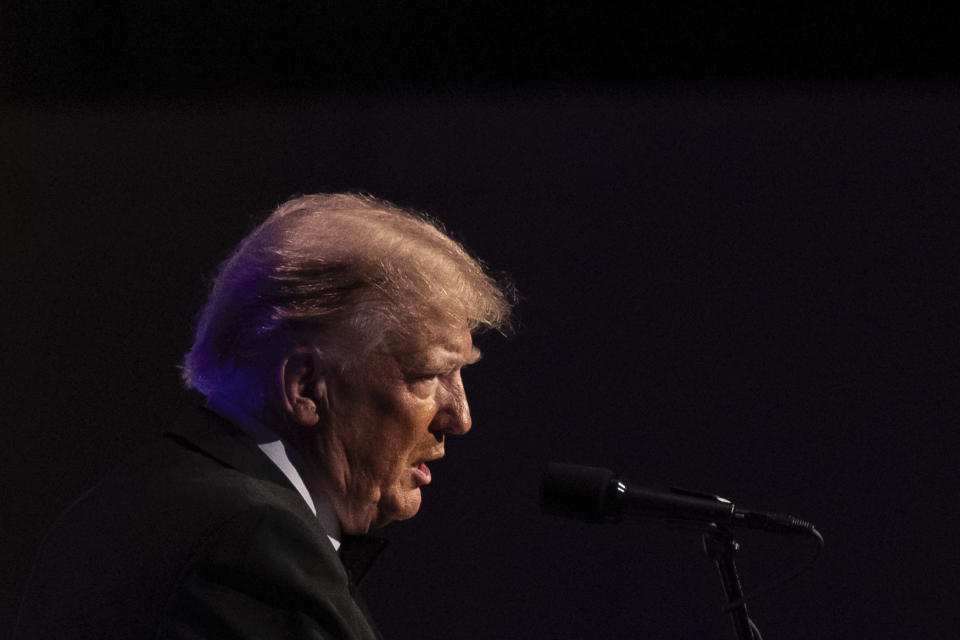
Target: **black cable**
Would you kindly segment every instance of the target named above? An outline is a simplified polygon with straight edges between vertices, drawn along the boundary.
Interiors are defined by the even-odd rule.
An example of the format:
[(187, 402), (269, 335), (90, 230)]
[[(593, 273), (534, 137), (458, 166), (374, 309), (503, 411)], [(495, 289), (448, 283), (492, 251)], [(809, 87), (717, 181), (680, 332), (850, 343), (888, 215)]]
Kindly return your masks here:
[(806, 563), (794, 571), (780, 578), (775, 579), (753, 590), (749, 593), (740, 598), (725, 605), (721, 610), (725, 613), (748, 602), (760, 594), (764, 592), (783, 585), (796, 578), (814, 565), (819, 558), (824, 547), (824, 540), (821, 534), (811, 525), (806, 531), (817, 540), (817, 547), (814, 556)]

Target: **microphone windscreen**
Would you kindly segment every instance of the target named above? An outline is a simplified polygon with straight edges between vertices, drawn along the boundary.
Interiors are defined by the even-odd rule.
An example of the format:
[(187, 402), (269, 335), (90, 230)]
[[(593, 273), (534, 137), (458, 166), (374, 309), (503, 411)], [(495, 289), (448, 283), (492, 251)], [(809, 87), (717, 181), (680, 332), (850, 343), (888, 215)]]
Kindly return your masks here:
[(607, 469), (558, 463), (549, 463), (542, 479), (540, 495), (541, 508), (544, 512), (556, 515), (592, 521), (600, 521), (605, 519), (606, 503), (609, 487), (614, 475), (612, 471)]

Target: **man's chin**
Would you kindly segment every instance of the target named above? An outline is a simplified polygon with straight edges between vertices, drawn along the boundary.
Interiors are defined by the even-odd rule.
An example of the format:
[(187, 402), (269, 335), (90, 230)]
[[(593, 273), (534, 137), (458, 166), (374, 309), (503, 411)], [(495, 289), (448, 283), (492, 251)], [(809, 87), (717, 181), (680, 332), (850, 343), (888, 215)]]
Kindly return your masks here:
[(421, 493), (419, 488), (405, 490), (397, 499), (391, 501), (385, 505), (381, 501), (381, 507), (379, 511), (377, 519), (373, 522), (373, 528), (381, 528), (392, 522), (410, 519), (417, 514), (420, 508), (422, 498)]

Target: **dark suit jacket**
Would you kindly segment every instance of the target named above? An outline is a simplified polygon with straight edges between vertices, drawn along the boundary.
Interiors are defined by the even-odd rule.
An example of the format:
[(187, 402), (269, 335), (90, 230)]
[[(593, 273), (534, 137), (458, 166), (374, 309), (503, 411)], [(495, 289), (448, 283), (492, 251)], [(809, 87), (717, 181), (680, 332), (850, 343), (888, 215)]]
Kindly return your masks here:
[[(301, 496), (245, 432), (204, 408), (190, 411), (160, 442), (139, 453), (67, 509), (45, 540), (23, 597), (15, 638), (21, 640), (92, 638), (234, 639), (372, 639), (380, 637), (354, 587), (364, 570), (364, 559), (342, 562)], [(347, 541), (346, 547), (363, 546), (363, 541)]]

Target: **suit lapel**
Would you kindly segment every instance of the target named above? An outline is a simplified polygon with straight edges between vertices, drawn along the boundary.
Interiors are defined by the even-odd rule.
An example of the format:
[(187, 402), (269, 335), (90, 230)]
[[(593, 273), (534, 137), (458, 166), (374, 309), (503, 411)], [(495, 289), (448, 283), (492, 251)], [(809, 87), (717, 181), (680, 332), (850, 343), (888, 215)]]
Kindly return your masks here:
[[(297, 491), (290, 481), (258, 447), (253, 437), (218, 414), (204, 407), (192, 407), (185, 412), (164, 435), (180, 444), (197, 451), (224, 465), (256, 478), (278, 484), (293, 492)], [(348, 579), (350, 594), (373, 635), (378, 639), (382, 637), (357, 587), (370, 565), (387, 543), (383, 538), (368, 536), (345, 536), (341, 550), (340, 559)], [(293, 501), (307, 510), (306, 504), (299, 500)]]
[(193, 407), (185, 412), (164, 435), (183, 445), (198, 451), (228, 467), (235, 469), (245, 474), (280, 485), (296, 492), (295, 487), (277, 467), (258, 447), (253, 438), (242, 429), (210, 410), (203, 407)]

